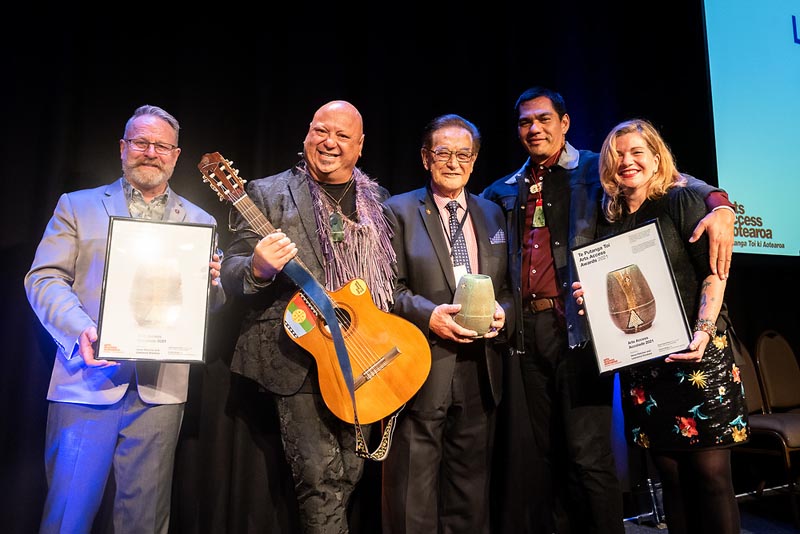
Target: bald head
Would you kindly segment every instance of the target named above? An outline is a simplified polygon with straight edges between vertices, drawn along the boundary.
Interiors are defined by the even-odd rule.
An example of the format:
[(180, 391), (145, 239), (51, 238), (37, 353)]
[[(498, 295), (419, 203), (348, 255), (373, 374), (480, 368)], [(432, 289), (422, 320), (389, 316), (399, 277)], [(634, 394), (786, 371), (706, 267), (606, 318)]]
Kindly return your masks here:
[(325, 118), (339, 117), (340, 121), (351, 123), (353, 128), (357, 128), (357, 132), (358, 136), (363, 135), (363, 122), (361, 114), (355, 106), (348, 102), (343, 100), (335, 100), (323, 105), (315, 114), (312, 123)]
[(304, 154), (309, 172), (318, 181), (330, 183), (343, 183), (350, 179), (357, 162), (361, 155), (364, 139), (362, 118), (360, 112), (349, 101), (337, 100), (327, 103), (317, 110), (309, 126), (309, 130), (304, 142)]

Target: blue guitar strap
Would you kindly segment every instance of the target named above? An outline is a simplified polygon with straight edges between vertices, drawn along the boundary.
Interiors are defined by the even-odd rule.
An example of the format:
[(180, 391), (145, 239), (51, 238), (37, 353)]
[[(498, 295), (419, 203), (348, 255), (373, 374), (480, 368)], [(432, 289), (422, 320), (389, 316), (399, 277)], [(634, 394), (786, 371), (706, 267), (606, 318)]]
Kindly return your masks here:
[(388, 453), (396, 419), (399, 414), (400, 409), (388, 419), (385, 426), (383, 437), (379, 445), (373, 453), (369, 453), (358, 418), (356, 408), (355, 389), (349, 356), (334, 308), (325, 288), (312, 276), (310, 272), (297, 262), (293, 260), (284, 265), (283, 270), (314, 304), (323, 317), (329, 328), (337, 355), (338, 361), (352, 401), (356, 436), (356, 452), (359, 457), (380, 461), (384, 460)]
[(330, 330), (340, 367), (342, 372), (355, 408), (355, 400), (353, 374), (347, 350), (335, 311), (324, 287), (305, 269), (295, 261), (291, 261), (285, 265), (283, 270), (308, 297), (322, 314)]

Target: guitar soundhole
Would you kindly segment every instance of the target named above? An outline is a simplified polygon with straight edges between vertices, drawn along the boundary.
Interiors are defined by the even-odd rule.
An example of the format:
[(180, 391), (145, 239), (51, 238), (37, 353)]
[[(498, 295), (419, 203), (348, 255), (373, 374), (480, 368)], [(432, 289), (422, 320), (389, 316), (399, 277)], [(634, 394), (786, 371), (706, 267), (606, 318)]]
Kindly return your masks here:
[[(352, 324), (352, 316), (347, 310), (343, 308), (338, 307), (334, 309), (340, 325), (340, 329), (344, 333), (349, 330)], [(320, 314), (320, 319), (323, 323), (325, 327), (325, 332), (330, 335), (330, 330), (327, 324), (324, 319)]]
[(350, 330), (349, 329), (352, 324), (352, 318), (349, 312), (342, 308), (336, 308), (336, 314), (340, 324), (341, 329), (344, 331)]

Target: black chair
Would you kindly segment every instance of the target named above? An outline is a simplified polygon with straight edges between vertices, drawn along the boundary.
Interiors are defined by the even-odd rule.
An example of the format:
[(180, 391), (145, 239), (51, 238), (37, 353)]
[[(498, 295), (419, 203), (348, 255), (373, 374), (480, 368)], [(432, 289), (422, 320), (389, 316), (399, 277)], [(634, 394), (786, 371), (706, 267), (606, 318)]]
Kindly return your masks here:
[[(732, 450), (734, 454), (748, 454), (776, 458), (780, 460), (782, 478), (787, 485), (793, 520), (800, 528), (800, 506), (798, 499), (797, 479), (799, 460), (796, 453), (800, 450), (800, 412), (770, 412), (765, 402), (759, 370), (746, 347), (734, 338), (734, 351), (746, 397), (749, 415), (750, 438), (748, 442), (735, 446)], [(757, 495), (762, 496), (768, 475), (762, 473), (758, 486)], [(754, 468), (754, 463), (748, 463), (749, 467)]]
[(766, 330), (760, 334), (757, 340), (755, 349), (756, 363), (762, 385), (766, 411), (774, 413), (793, 412), (800, 412), (800, 366), (792, 348), (784, 336), (774, 330)]

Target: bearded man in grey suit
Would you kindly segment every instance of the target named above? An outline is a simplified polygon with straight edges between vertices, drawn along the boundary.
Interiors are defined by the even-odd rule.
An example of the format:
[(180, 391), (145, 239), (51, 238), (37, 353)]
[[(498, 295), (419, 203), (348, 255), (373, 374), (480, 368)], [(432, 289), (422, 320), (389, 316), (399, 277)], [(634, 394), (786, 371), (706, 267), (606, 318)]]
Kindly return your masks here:
[[(468, 193), (466, 189), (481, 144), (478, 127), (458, 115), (445, 115), (436, 118), (425, 128), (421, 152), (422, 164), (432, 175), (427, 187), (392, 197), (385, 202), (394, 232), (392, 243), (397, 257), (397, 276), (393, 312), (417, 325), (427, 336), (431, 345), (432, 366), (426, 382), (398, 418), (391, 451), (383, 465), (383, 534), (411, 534), (424, 532), (488, 534), (489, 530), (489, 490), (496, 408), (502, 396), (503, 339), (506, 314), (511, 311), (512, 297), (506, 282), (507, 246), (503, 213), (497, 205)], [(458, 281), (467, 272), (484, 274), (491, 277), (496, 298), (489, 332), (477, 332), (458, 325), (453, 318), (461, 306), (452, 303)]]
[[(56, 341), (57, 349), (49, 388), (45, 459), (48, 490), (40, 532), (89, 532), (100, 506), (112, 466), (116, 487), (113, 518), (115, 532), (168, 532), (174, 456), (188, 391), (189, 364), (99, 360), (95, 356), (99, 310), (101, 302), (110, 216), (217, 225), (213, 216), (178, 195), (168, 185), (181, 150), (178, 146), (179, 122), (160, 107), (146, 105), (138, 108), (127, 122), (119, 144), (123, 176), (109, 185), (62, 194), (46, 229), (24, 282), (29, 302), (44, 327)], [(209, 262), (212, 287), (210, 305), (213, 310), (224, 304), (225, 297), (219, 282), (220, 256), (214, 252)]]

